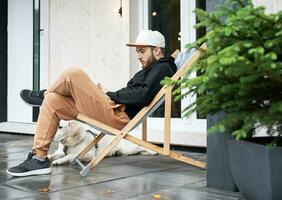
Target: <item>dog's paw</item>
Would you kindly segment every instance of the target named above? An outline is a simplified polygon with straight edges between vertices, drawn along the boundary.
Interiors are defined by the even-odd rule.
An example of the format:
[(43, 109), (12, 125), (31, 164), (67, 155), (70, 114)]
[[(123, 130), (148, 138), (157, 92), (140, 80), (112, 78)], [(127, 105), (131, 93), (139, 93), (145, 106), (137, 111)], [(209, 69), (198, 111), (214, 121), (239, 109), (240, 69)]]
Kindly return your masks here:
[(52, 162), (53, 167), (54, 166), (64, 164), (64, 163), (59, 160), (55, 160), (53, 161)]
[(72, 161), (75, 157), (75, 155), (68, 154), (70, 155), (67, 155), (61, 158), (57, 159), (52, 162), (53, 165), (61, 165)]
[(47, 155), (48, 159), (51, 161), (53, 161), (61, 158), (65, 156), (64, 152), (62, 152), (56, 151), (55, 153)]
[(67, 161), (64, 156), (63, 158), (57, 159), (52, 161), (52, 165), (61, 165), (66, 163)]
[(47, 157), (51, 162), (53, 159), (53, 154), (49, 154), (51, 155), (47, 155)]
[(60, 165), (56, 162), (54, 161), (51, 163), (53, 167), (54, 166)]
[(140, 154), (143, 155), (156, 155), (159, 153), (149, 150), (143, 150), (145, 151), (141, 151)]
[(47, 158), (51, 161), (55, 160), (56, 158), (55, 159), (56, 155), (57, 154), (50, 154), (46, 156), (48, 157)]

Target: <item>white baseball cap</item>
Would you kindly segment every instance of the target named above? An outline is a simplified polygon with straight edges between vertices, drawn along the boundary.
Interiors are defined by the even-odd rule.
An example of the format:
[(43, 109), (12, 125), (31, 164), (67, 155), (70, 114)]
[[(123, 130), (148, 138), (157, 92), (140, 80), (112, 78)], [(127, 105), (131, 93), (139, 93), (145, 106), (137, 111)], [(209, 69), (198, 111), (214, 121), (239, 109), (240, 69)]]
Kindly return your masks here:
[(143, 46), (152, 46), (164, 48), (165, 46), (165, 39), (163, 35), (160, 32), (156, 31), (148, 30), (144, 30), (139, 33), (135, 42), (136, 43), (131, 43), (125, 44), (130, 47)]

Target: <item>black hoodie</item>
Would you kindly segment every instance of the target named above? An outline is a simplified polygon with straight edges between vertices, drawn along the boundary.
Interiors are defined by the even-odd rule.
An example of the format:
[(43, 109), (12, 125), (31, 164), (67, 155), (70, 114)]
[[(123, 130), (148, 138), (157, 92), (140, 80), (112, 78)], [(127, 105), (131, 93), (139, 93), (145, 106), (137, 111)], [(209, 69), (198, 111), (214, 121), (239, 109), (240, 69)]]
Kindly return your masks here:
[(143, 69), (136, 73), (132, 79), (127, 83), (127, 86), (115, 92), (107, 92), (107, 95), (117, 104), (124, 104), (126, 107), (125, 111), (131, 119), (145, 106), (149, 104), (157, 93), (162, 87), (160, 81), (166, 77), (170, 77), (176, 72), (177, 68), (174, 62), (174, 58), (170, 57), (165, 57), (167, 58), (162, 58), (158, 60), (145, 69)]

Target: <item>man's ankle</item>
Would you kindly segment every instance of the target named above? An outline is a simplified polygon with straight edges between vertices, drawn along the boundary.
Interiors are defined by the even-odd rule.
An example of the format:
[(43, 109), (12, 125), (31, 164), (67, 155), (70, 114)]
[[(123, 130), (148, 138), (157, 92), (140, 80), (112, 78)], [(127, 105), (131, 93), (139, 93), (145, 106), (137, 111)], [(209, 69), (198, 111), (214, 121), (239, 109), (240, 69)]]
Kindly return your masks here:
[(35, 158), (40, 159), (45, 159), (47, 156), (47, 151), (39, 149), (33, 149), (32, 151), (32, 155), (33, 154)]
[(46, 155), (45, 157), (39, 157), (35, 155), (35, 156), (32, 157), (40, 161), (44, 161), (46, 159)]

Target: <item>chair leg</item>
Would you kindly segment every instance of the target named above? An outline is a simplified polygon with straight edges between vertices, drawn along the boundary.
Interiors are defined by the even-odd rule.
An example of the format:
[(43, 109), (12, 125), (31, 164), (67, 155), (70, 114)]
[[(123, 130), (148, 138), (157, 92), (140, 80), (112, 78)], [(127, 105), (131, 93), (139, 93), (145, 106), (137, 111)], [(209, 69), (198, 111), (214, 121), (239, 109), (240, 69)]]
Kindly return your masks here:
[(83, 168), (82, 166), (84, 165), (79, 161), (94, 147), (95, 147), (95, 146), (105, 135), (102, 131), (94, 140), (79, 153), (71, 162), (72, 165), (76, 164), (76, 163), (80, 165)]
[[(169, 155), (166, 155), (173, 159), (181, 161), (194, 166), (204, 169), (206, 168), (206, 163), (202, 161), (199, 161), (189, 157), (185, 156), (180, 153), (169, 150)], [(162, 155), (165, 155), (164, 152), (164, 148), (159, 147), (151, 143), (147, 142), (144, 141), (129, 134), (128, 134), (123, 138), (134, 143), (156, 152)]]
[(147, 119), (145, 119), (142, 124), (142, 139), (143, 141), (147, 141)]
[(170, 149), (170, 142), (171, 124), (171, 106), (172, 90), (172, 86), (168, 86), (170, 87), (167, 87), (165, 97), (165, 119), (164, 117), (165, 122), (164, 131), (164, 155), (169, 155)]
[(176, 160), (189, 164), (193, 166), (194, 166), (198, 167), (202, 169), (206, 169), (206, 163), (202, 161), (196, 160), (190, 157), (182, 155), (181, 153), (170, 151), (169, 157)]
[(86, 177), (89, 172), (90, 172), (90, 168), (89, 163), (87, 166), (83, 168), (80, 172), (81, 177)]
[(98, 165), (101, 160), (106, 156), (120, 141), (120, 140), (124, 138), (127, 133), (125, 132), (115, 137), (115, 139), (101, 152), (84, 168), (83, 169), (80, 173), (82, 177), (84, 177), (91, 171), (89, 170), (93, 170), (94, 167)]

